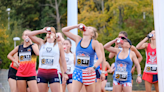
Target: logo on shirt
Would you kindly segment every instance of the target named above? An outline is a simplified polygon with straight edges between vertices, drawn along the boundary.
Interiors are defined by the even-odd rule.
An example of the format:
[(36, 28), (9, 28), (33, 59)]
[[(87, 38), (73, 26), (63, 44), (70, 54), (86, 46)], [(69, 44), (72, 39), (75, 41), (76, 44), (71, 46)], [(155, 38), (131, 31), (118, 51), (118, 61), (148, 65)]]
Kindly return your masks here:
[[(157, 62), (157, 58), (155, 57), (157, 57), (155, 52), (151, 52), (153, 53), (149, 52), (148, 55), (150, 57), (149, 60), (151, 63), (156, 63)], [(149, 62), (148, 61), (148, 63), (149, 63)]]
[(52, 48), (51, 47), (47, 47), (46, 50), (47, 52), (51, 52), (52, 50)]
[(30, 52), (31, 50), (31, 48), (29, 48), (26, 50)]
[(55, 82), (59, 82), (59, 78), (54, 78), (54, 80)]
[(40, 82), (40, 78), (37, 78), (37, 82)]
[(118, 64), (117, 67), (117, 71), (123, 72), (127, 71), (126, 70), (127, 65), (125, 64)]

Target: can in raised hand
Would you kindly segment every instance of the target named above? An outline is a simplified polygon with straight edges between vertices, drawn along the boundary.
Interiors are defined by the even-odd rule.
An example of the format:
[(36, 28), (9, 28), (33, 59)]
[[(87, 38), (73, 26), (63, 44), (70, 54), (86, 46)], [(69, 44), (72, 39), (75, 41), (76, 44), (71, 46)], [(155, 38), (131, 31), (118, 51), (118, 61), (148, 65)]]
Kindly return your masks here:
[(84, 25), (80, 25), (79, 28), (80, 29), (84, 31), (86, 31), (85, 26)]

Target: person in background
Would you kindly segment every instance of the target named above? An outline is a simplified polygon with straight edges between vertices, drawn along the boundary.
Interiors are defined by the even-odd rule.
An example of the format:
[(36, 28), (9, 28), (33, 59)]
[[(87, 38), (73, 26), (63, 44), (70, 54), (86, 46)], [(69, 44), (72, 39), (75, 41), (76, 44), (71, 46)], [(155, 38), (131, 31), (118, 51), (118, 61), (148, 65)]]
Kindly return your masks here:
[[(137, 50), (135, 46), (132, 45), (130, 49), (135, 52), (136, 55), (138, 59), (139, 63), (141, 62), (143, 58), (142, 57), (142, 56), (138, 50)], [(119, 38), (123, 37), (128, 38), (128, 36), (127, 32), (123, 31), (121, 31), (118, 36), (118, 38)], [(118, 43), (115, 43), (115, 48), (123, 49), (122, 48)], [(113, 58), (115, 55), (115, 54), (111, 52), (110, 51), (109, 58)], [(132, 74), (133, 74), (135, 70), (135, 66), (134, 65), (131, 71)], [(132, 86), (133, 84), (133, 75), (130, 76), (132, 76)]]
[(72, 87), (73, 89), (72, 83), (73, 79), (72, 76), (74, 68), (75, 60), (75, 55), (71, 50), (72, 44), (70, 40), (68, 39), (67, 39), (63, 41), (63, 46), (65, 53), (65, 57), (67, 65), (67, 73), (69, 78), (68, 79), (65, 85), (64, 83), (62, 86), (63, 86), (63, 92), (67, 91), (66, 90), (66, 85), (67, 85), (68, 92), (72, 92)]
[[(152, 84), (154, 84), (156, 92), (159, 92), (158, 81), (158, 75), (157, 66), (157, 62), (156, 47), (156, 37), (154, 29), (152, 32), (147, 35), (147, 37), (145, 37), (142, 41), (137, 44), (136, 48), (139, 49), (145, 49), (146, 55), (146, 62), (144, 70), (142, 79), (145, 80), (145, 84), (146, 92), (151, 92), (152, 86)], [(148, 43), (145, 41), (149, 40), (150, 42)]]
[[(16, 81), (16, 74), (18, 69), (18, 65), (12, 61), (12, 63), (10, 65), (8, 73), (8, 80), (10, 87), (11, 92), (17, 92), (18, 91)], [(14, 59), (18, 62), (18, 53), (17, 53), (13, 55)]]
[[(110, 73), (110, 66), (108, 62), (106, 60), (105, 65), (105, 81), (104, 79), (101, 83), (101, 92), (105, 92), (105, 85), (106, 87), (108, 73)], [(100, 69), (102, 72), (102, 64), (100, 64)]]
[[(27, 83), (29, 87), (31, 92), (39, 92), (37, 85), (36, 76), (36, 59), (39, 54), (39, 50), (37, 44), (33, 44), (31, 40), (27, 35), (30, 31), (31, 30), (25, 30), (23, 33), (22, 38), (24, 41), (23, 45), (20, 45), (14, 48), (7, 56), (7, 58), (14, 62), (19, 68), (18, 68), (16, 76), (18, 91), (21, 92), (26, 92), (27, 90)], [(15, 54), (18, 53), (18, 60), (15, 60), (17, 59), (12, 56)]]
[[(135, 53), (134, 52), (130, 50), (131, 46), (132, 45), (130, 40), (124, 37), (120, 37), (122, 38), (117, 38), (105, 44), (104, 47), (107, 51), (114, 53), (116, 58), (115, 61), (115, 69), (113, 77), (113, 92), (132, 92), (131, 71), (132, 66), (133, 62), (134, 62), (137, 69), (138, 75), (137, 79), (136, 80), (137, 83), (141, 83), (142, 82), (141, 75), (141, 70), (140, 65), (137, 58)], [(110, 46), (116, 42), (120, 44), (118, 45), (120, 45), (122, 49), (117, 48)]]

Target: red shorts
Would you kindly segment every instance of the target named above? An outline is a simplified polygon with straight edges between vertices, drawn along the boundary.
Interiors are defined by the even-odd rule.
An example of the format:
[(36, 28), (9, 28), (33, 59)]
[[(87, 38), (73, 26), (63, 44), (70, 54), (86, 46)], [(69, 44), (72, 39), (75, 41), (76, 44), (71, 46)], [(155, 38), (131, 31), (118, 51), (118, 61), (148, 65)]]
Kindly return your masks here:
[(158, 81), (158, 75), (156, 74), (149, 74), (144, 72), (142, 78), (144, 80), (149, 82), (150, 83), (157, 83)]

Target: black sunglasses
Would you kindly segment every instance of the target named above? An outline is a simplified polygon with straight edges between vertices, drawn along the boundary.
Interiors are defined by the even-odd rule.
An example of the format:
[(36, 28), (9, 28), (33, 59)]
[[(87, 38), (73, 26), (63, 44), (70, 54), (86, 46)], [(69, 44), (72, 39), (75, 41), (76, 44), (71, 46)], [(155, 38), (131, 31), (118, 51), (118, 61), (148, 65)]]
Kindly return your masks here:
[(121, 37), (122, 40), (127, 39), (125, 37)]

